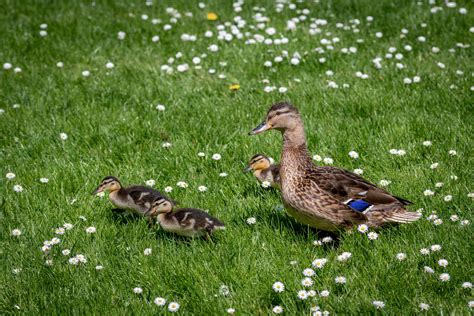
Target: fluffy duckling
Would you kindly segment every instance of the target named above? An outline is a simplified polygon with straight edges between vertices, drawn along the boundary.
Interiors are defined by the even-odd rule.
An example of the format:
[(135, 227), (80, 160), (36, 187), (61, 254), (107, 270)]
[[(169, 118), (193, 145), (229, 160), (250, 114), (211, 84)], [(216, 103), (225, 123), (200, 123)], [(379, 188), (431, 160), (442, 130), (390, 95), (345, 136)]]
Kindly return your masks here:
[(225, 229), (225, 224), (203, 211), (197, 209), (187, 208), (179, 209), (173, 212), (173, 204), (167, 199), (163, 197), (159, 197), (153, 202), (149, 212), (150, 218), (156, 218), (163, 230), (187, 237), (198, 237), (203, 236), (208, 238), (213, 231)]
[(282, 196), (288, 213), (301, 223), (323, 230), (332, 231), (342, 228), (350, 228), (354, 225), (364, 223), (372, 227), (378, 227), (392, 223), (410, 223), (419, 219), (422, 214), (407, 211), (406, 206), (411, 202), (393, 195), (351, 172), (335, 167), (315, 167), (307, 148), (303, 122), (297, 109), (288, 103), (284, 102), (273, 105), (268, 111), (265, 121), (251, 131), (250, 135), (258, 134), (271, 129), (275, 129), (281, 132), (283, 137), (283, 145), (280, 172)]
[(142, 216), (146, 215), (152, 205), (152, 202), (156, 199), (164, 196), (161, 192), (146, 186), (135, 185), (124, 188), (120, 182), (119, 179), (113, 176), (108, 176), (103, 179), (98, 187), (94, 190), (93, 195), (97, 194), (104, 191), (109, 192), (109, 200), (117, 207)]
[(266, 181), (270, 183), (272, 187), (276, 188), (280, 188), (280, 174), (279, 176), (280, 165), (272, 165), (270, 160), (267, 156), (260, 154), (255, 154), (250, 160), (248, 164), (247, 168), (244, 169), (244, 172), (249, 172), (253, 170), (253, 173), (260, 183)]

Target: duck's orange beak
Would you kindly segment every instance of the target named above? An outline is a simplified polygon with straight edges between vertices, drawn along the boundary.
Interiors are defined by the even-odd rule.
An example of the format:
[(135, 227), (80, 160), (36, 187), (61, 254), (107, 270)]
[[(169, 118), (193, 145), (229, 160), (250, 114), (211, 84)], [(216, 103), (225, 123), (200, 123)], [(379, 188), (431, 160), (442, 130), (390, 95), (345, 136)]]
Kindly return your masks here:
[(249, 135), (255, 135), (266, 131), (272, 128), (271, 127), (271, 126), (264, 121), (250, 132), (249, 131)]

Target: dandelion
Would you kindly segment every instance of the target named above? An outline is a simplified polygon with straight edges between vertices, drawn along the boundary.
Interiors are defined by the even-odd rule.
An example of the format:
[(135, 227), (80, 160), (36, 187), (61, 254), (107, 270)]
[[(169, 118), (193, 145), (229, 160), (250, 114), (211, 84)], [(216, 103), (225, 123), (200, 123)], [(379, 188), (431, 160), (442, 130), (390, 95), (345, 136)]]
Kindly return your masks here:
[(91, 226), (87, 228), (86, 229), (86, 233), (91, 234), (96, 233), (96, 228), (92, 226)]
[(367, 235), (368, 239), (371, 240), (376, 240), (378, 238), (378, 234), (375, 232), (369, 232)]
[(385, 307), (385, 303), (382, 301), (378, 301), (376, 300), (372, 302), (376, 309), (383, 309)]
[(10, 180), (15, 178), (17, 176), (13, 173), (10, 172), (6, 174), (6, 178)]
[(151, 255), (152, 253), (152, 249), (151, 248), (148, 248), (144, 249), (144, 255), (147, 256)]
[(221, 155), (217, 153), (216, 153), (212, 155), (212, 159), (216, 161), (221, 160)]
[(307, 291), (303, 290), (299, 290), (301, 291), (298, 291), (297, 295), (300, 300), (306, 300), (308, 298), (308, 294)]
[(59, 135), (61, 140), (67, 140), (68, 136), (66, 133), (60, 133)]
[(139, 287), (135, 287), (133, 290), (134, 293), (137, 294), (142, 294), (143, 290), (143, 289)]
[(358, 225), (357, 229), (359, 232), (364, 234), (367, 233), (368, 229), (368, 226), (365, 224), (361, 224), (359, 225)]
[(400, 261), (402, 261), (406, 259), (407, 257), (408, 256), (404, 253), (399, 253), (396, 255), (396, 259)]
[(301, 281), (302, 286), (307, 287), (309, 287), (313, 285), (313, 280), (312, 282), (311, 278), (307, 277), (305, 278)]
[(18, 237), (22, 234), (21, 230), (19, 229), (13, 229), (11, 232), (11, 236)]
[(23, 187), (20, 185), (14, 185), (13, 188), (14, 191), (18, 193), (23, 192)]
[(277, 314), (281, 314), (283, 312), (283, 308), (281, 306), (277, 305), (278, 306), (274, 306), (272, 310), (273, 312), (273, 313)]
[(284, 291), (285, 289), (285, 287), (283, 283), (279, 281), (275, 282), (272, 286), (273, 290), (278, 293), (280, 293)]
[(248, 225), (252, 225), (256, 224), (256, 219), (255, 217), (251, 217), (246, 220), (246, 221)]
[(240, 87), (240, 84), (231, 84), (230, 86), (229, 84), (229, 89), (232, 91), (236, 91), (240, 89), (241, 85)]
[(447, 267), (448, 265), (448, 261), (445, 259), (442, 259), (438, 260), (438, 265), (442, 267)]
[(335, 283), (338, 284), (345, 284), (346, 282), (346, 278), (343, 276), (337, 276), (335, 279)]
[(439, 277), (440, 281), (445, 282), (449, 281), (450, 279), (450, 275), (447, 273), (441, 273)]
[(149, 181), (148, 179), (145, 183), (146, 185), (152, 187), (150, 186), (155, 186), (156, 183), (155, 180), (151, 179)]
[(428, 304), (424, 303), (420, 303), (419, 306), (420, 310), (425, 311), (429, 310), (430, 306)]

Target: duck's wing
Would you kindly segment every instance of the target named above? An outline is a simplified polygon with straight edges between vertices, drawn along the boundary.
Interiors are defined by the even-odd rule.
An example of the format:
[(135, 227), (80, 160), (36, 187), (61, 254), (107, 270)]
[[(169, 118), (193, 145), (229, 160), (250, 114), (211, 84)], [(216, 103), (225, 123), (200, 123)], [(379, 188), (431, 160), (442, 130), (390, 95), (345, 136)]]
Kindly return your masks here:
[(315, 170), (317, 175), (315, 180), (319, 187), (339, 201), (346, 201), (349, 199), (362, 199), (374, 205), (381, 204), (401, 203), (403, 205), (411, 204), (411, 202), (393, 195), (371, 183), (359, 176), (349, 171), (333, 167), (317, 167)]
[(201, 228), (205, 229), (212, 228), (216, 226), (222, 227), (225, 225), (221, 221), (211, 216), (207, 213), (198, 209), (184, 208), (185, 209), (180, 209), (172, 213), (174, 217), (182, 227), (196, 228), (200, 229)]
[(129, 187), (125, 189), (128, 195), (133, 199), (136, 204), (140, 205), (144, 205), (149, 203), (151, 204), (156, 198), (162, 197), (168, 200), (175, 206), (179, 203), (171, 199), (159, 191), (155, 189), (145, 186), (135, 185)]

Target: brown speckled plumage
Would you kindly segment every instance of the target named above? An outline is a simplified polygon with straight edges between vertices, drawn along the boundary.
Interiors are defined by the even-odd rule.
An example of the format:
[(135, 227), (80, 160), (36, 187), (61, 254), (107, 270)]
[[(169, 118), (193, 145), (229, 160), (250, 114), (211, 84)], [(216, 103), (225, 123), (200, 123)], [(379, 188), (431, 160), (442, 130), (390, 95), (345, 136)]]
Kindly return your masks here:
[[(271, 107), (267, 114), (265, 126), (261, 126), (252, 133), (256, 134), (269, 129), (276, 129), (281, 131), (283, 136), (283, 147), (280, 165), (281, 189), (284, 202), (289, 214), (300, 222), (322, 230), (333, 231), (339, 228), (349, 228), (356, 224), (364, 223), (373, 227), (378, 227), (388, 223), (407, 223), (419, 219), (420, 214), (407, 211), (404, 206), (411, 203), (406, 200), (394, 196), (357, 175), (345, 170), (334, 167), (319, 167), (314, 165), (307, 149), (303, 123), (296, 108), (287, 103), (280, 103)], [(355, 211), (343, 203), (350, 199), (362, 199), (373, 205), (372, 209), (364, 214)]]

